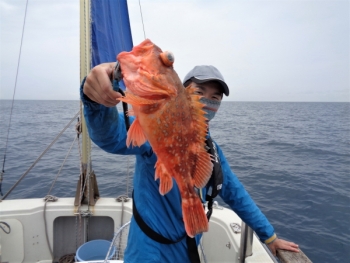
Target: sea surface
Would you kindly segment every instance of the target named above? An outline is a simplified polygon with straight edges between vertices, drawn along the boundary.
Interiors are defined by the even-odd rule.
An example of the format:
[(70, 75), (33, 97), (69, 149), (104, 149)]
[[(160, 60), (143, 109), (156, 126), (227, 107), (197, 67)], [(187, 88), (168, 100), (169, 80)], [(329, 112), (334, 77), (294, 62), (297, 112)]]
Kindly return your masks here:
[[(310, 259), (315, 263), (342, 262), (350, 262), (350, 103), (223, 102), (219, 111), (210, 124), (211, 136), (221, 147), (232, 168), (255, 201), (273, 225), (279, 237), (296, 242)], [(3, 164), (6, 143), (6, 153), (5, 172), (2, 185), (2, 193), (6, 193), (36, 160), (79, 110), (80, 105), (78, 101), (14, 101), (10, 131), (7, 139), (12, 101), (0, 101), (0, 166)], [(74, 196), (80, 169), (80, 156), (75, 129), (76, 119), (19, 184), (9, 195), (7, 199), (30, 198), (41, 198), (48, 194), (54, 179), (58, 178), (50, 194), (60, 197)], [(131, 192), (131, 188), (126, 186), (132, 181), (134, 157), (121, 156), (105, 153), (92, 144), (92, 161), (101, 196), (112, 197)], [(62, 163), (66, 159), (65, 163), (61, 170)], [(219, 204), (224, 205), (219, 199)]]

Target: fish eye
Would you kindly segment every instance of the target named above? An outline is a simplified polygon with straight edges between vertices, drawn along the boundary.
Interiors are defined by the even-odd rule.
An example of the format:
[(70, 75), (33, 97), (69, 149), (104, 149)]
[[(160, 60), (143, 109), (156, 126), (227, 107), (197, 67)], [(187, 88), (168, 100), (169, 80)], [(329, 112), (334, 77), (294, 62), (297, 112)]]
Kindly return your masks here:
[(160, 54), (161, 62), (162, 60), (163, 64), (169, 67), (173, 65), (174, 61), (174, 57), (173, 53), (169, 51), (165, 51)]

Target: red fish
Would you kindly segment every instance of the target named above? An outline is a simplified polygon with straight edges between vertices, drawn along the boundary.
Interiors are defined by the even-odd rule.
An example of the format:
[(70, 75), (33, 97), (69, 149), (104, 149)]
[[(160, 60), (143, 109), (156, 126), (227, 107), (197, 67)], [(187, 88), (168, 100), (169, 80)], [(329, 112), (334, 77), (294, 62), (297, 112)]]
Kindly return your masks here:
[(127, 146), (140, 146), (148, 140), (157, 157), (155, 179), (160, 179), (159, 193), (164, 195), (172, 189), (173, 184), (172, 177), (174, 178), (179, 188), (182, 199), (182, 206), (183, 218), (187, 234), (192, 237), (199, 233), (208, 231), (208, 222), (201, 202), (194, 188), (203, 188), (209, 180), (212, 170), (211, 156), (205, 149), (205, 138), (207, 131), (207, 124), (203, 109), (203, 104), (199, 102), (200, 96), (195, 94), (195, 87), (184, 87), (173, 67), (174, 58), (170, 52), (164, 52), (157, 46), (147, 39), (137, 46), (130, 52), (123, 52), (118, 55), (117, 59), (120, 63), (123, 77), (127, 90), (124, 97), (119, 100), (132, 104), (132, 110), (128, 113), (135, 116), (135, 120), (130, 127), (127, 138)]

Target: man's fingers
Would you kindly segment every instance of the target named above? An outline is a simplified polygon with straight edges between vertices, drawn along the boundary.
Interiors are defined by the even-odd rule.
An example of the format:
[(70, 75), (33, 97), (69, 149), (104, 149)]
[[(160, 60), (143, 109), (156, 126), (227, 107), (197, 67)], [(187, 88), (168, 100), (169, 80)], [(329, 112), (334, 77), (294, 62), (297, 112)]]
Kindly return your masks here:
[(84, 87), (84, 94), (88, 96), (92, 100), (100, 104), (110, 107), (114, 106), (120, 102), (117, 99), (121, 97), (121, 94), (113, 90), (111, 80), (113, 75), (114, 67), (115, 63), (104, 63), (93, 68), (90, 72), (86, 79)]
[(292, 242), (289, 242), (288, 245), (287, 249), (286, 247), (285, 249), (295, 252), (299, 252), (299, 246), (296, 244)]
[(111, 67), (111, 63), (107, 63), (109, 64), (103, 64), (99, 66), (92, 69), (91, 72), (92, 78), (92, 83), (88, 83), (95, 89), (101, 98), (103, 103), (111, 103), (115, 102), (116, 98), (116, 92), (113, 92), (112, 84), (111, 81), (113, 69), (113, 67)]
[(290, 251), (295, 252), (299, 252), (299, 246), (296, 244), (292, 242), (287, 241), (282, 239), (278, 239), (278, 237), (274, 242), (268, 245), (273, 255), (276, 255), (276, 251), (277, 249), (281, 249)]
[(105, 106), (110, 107), (114, 106), (119, 103), (118, 98), (122, 97), (123, 96), (119, 93), (112, 90), (107, 92), (113, 94), (112, 96), (105, 94), (107, 93), (100, 90), (92, 88), (87, 82), (84, 87), (84, 94), (86, 95), (92, 100), (96, 102)]

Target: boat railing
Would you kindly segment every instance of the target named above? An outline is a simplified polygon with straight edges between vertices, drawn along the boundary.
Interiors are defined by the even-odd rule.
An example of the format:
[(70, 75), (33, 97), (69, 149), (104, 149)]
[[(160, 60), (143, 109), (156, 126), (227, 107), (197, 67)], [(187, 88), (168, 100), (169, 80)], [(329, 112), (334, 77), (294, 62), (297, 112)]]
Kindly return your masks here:
[(239, 263), (243, 263), (245, 262), (245, 258), (250, 256), (252, 255), (253, 235), (253, 231), (247, 224), (242, 221), (241, 228), (241, 237), (240, 244), (239, 259)]
[[(239, 254), (239, 263), (245, 263), (246, 258), (252, 255), (253, 240), (253, 236), (254, 232), (247, 224), (242, 221), (241, 228), (241, 236)], [(298, 262), (309, 263), (313, 263), (301, 250), (297, 253), (284, 250), (277, 250), (277, 255), (278, 261), (269, 249), (264, 243), (263, 246), (271, 258), (274, 263), (293, 263)]]

